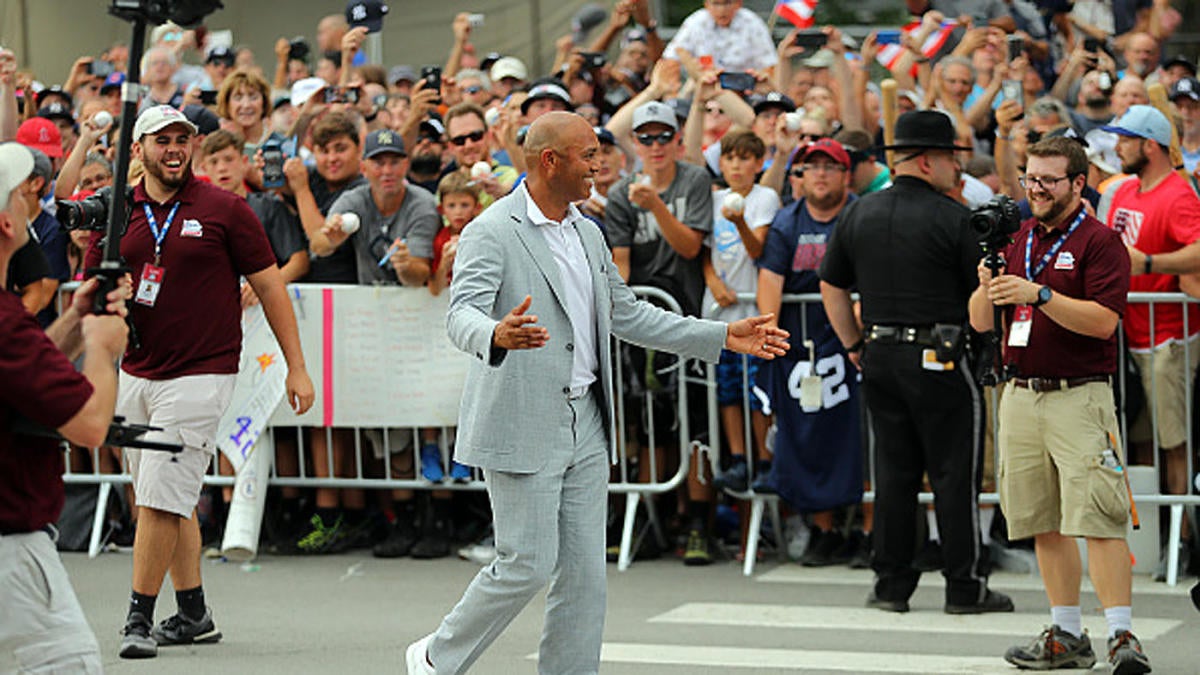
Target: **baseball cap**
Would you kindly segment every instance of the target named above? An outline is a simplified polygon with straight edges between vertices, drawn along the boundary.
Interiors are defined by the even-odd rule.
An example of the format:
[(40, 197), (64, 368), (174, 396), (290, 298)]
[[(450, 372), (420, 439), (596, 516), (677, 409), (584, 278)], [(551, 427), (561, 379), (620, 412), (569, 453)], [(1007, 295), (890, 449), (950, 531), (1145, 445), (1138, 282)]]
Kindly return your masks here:
[(36, 116), (51, 120), (58, 119), (63, 119), (74, 125), (75, 119), (72, 110), (67, 106), (57, 101), (52, 101), (39, 109)]
[(195, 104), (191, 104), (184, 107), (182, 111), (183, 115), (196, 127), (196, 133), (202, 135), (206, 135), (214, 132), (220, 128), (220, 120), (218, 116), (203, 105)]
[(528, 96), (521, 103), (521, 111), (524, 115), (532, 103), (537, 100), (557, 100), (565, 105), (569, 111), (573, 109), (568, 92), (557, 80), (552, 79), (540, 81), (529, 90)]
[(597, 137), (598, 141), (602, 144), (611, 145), (615, 145), (615, 138), (611, 131), (603, 127), (594, 127), (593, 130)]
[(54, 158), (63, 156), (61, 133), (56, 125), (51, 120), (40, 117), (35, 117), (23, 122), (18, 129), (15, 140), (24, 146), (42, 151), (48, 156)]
[(835, 140), (827, 138), (822, 138), (809, 145), (802, 157), (800, 161), (807, 161), (815, 155), (822, 154), (828, 157), (849, 170), (851, 166), (851, 161), (849, 155), (843, 146)]
[(113, 72), (106, 77), (100, 88), (100, 93), (103, 95), (115, 88), (120, 88), (126, 80), (126, 75), (122, 72)]
[(382, 28), (383, 18), (389, 11), (388, 5), (379, 0), (353, 0), (346, 5), (345, 12), (345, 18), (352, 27), (366, 26), (370, 33), (379, 32)]
[(402, 140), (399, 134), (389, 129), (381, 129), (372, 132), (365, 138), (363, 159), (369, 159), (382, 153), (392, 153), (407, 157)]
[(772, 91), (764, 95), (760, 95), (752, 97), (751, 104), (756, 115), (770, 108), (778, 108), (786, 112), (793, 112), (797, 108), (791, 98), (780, 92)]
[(34, 98), (35, 104), (40, 108), (47, 97), (54, 96), (59, 98), (68, 106), (73, 105), (73, 99), (71, 94), (58, 85), (54, 85), (49, 87), (45, 87), (37, 91)]
[(12, 191), (29, 177), (34, 169), (34, 158), (29, 149), (17, 142), (0, 143), (0, 210), (8, 207), (8, 200)]
[(1189, 72), (1191, 77), (1196, 77), (1197, 73), (1197, 68), (1196, 63), (1192, 62), (1182, 54), (1178, 54), (1163, 64), (1161, 69), (1166, 70), (1177, 65), (1182, 66)]
[(1108, 125), (1100, 128), (1105, 131), (1129, 137), (1138, 137), (1152, 140), (1165, 147), (1170, 147), (1172, 135), (1171, 124), (1164, 115), (1152, 106), (1139, 104), (1130, 106), (1125, 113)]
[(216, 63), (222, 63), (227, 66), (233, 66), (236, 61), (236, 57), (233, 51), (228, 46), (220, 45), (209, 50), (205, 60), (205, 64)]
[(326, 81), (319, 77), (308, 77), (300, 80), (294, 83), (290, 91), (290, 99), (293, 106), (300, 107), (316, 92), (327, 86)]
[(182, 124), (193, 134), (197, 133), (197, 127), (179, 110), (167, 105), (151, 106), (140, 113), (135, 123), (133, 133), (133, 140), (137, 141), (146, 135), (155, 133), (173, 124)]
[(53, 177), (53, 167), (50, 158), (44, 153), (35, 149), (28, 149), (34, 158), (34, 165), (30, 172), (29, 177), (37, 176), (45, 179), (48, 184)]
[(1174, 101), (1178, 98), (1186, 97), (1195, 100), (1200, 100), (1200, 82), (1194, 77), (1184, 77), (1175, 82), (1170, 89), (1169, 100)]
[(834, 62), (834, 56), (833, 52), (826, 48), (821, 48), (814, 54), (803, 61), (803, 65), (809, 68), (816, 69), (830, 68)]
[(676, 116), (672, 108), (666, 104), (658, 101), (651, 101), (641, 105), (633, 111), (632, 127), (635, 131), (645, 125), (653, 123), (658, 123), (668, 126), (672, 129), (678, 131), (678, 124)]
[(388, 75), (388, 79), (389, 83), (394, 84), (401, 81), (406, 81), (410, 83), (415, 83), (419, 78), (416, 70), (411, 65), (398, 65), (391, 68)]
[(1115, 175), (1121, 173), (1121, 162), (1116, 150), (1117, 138), (1115, 134), (1098, 129), (1092, 129), (1084, 137), (1088, 145), (1086, 152), (1088, 160), (1098, 168), (1106, 173)]
[(665, 101), (667, 105), (671, 107), (680, 125), (685, 122), (689, 114), (692, 100), (684, 98), (676, 97)]
[(445, 128), (442, 122), (436, 118), (431, 117), (421, 121), (418, 127), (418, 133), (423, 135), (432, 137), (436, 140), (441, 141), (445, 134)]
[(493, 64), (489, 73), (490, 78), (493, 82), (497, 82), (507, 77), (514, 78), (520, 80), (526, 80), (528, 76), (528, 72), (524, 63), (515, 57), (509, 56), (504, 56), (499, 59)]

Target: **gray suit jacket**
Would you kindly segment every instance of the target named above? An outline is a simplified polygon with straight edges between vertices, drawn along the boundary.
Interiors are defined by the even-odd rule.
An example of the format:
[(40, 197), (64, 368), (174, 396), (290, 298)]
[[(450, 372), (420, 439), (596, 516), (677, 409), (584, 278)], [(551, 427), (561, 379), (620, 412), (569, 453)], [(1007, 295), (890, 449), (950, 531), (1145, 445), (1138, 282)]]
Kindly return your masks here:
[[(449, 339), (460, 349), (475, 357), (467, 373), (460, 410), (455, 457), (462, 464), (498, 471), (530, 473), (540, 470), (553, 451), (572, 448), (571, 411), (565, 402), (573, 364), (573, 334), (560, 271), (541, 230), (527, 218), (526, 190), (518, 189), (492, 205), (463, 231), (454, 265), (447, 322)], [(577, 227), (591, 270), (597, 315), (599, 375), (610, 444), (615, 440), (612, 413), (613, 391), (610, 335), (644, 346), (715, 363), (725, 341), (726, 324), (680, 316), (638, 300), (621, 279), (598, 227), (585, 219)], [(492, 347), (493, 330), (500, 319), (528, 296), (533, 297), (530, 311), (549, 332), (549, 341), (540, 349), (511, 351)]]

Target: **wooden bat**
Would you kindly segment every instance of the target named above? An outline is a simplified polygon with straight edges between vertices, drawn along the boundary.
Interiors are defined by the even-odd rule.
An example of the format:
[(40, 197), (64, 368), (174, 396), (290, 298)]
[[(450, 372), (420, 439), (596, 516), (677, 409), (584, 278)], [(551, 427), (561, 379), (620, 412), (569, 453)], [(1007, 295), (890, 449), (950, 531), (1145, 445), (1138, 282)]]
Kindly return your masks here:
[(1167, 90), (1161, 82), (1155, 82), (1147, 86), (1150, 103), (1163, 114), (1170, 123), (1171, 131), (1171, 142), (1169, 152), (1170, 160), (1172, 167), (1178, 167), (1177, 172), (1187, 181), (1190, 177), (1183, 165), (1180, 140), (1174, 114), (1167, 96)]
[[(891, 145), (895, 138), (895, 127), (898, 115), (897, 97), (898, 89), (897, 83), (893, 78), (883, 79), (880, 86), (884, 137), (885, 145)], [(886, 153), (886, 162), (890, 169), (893, 169), (894, 152), (889, 149)]]

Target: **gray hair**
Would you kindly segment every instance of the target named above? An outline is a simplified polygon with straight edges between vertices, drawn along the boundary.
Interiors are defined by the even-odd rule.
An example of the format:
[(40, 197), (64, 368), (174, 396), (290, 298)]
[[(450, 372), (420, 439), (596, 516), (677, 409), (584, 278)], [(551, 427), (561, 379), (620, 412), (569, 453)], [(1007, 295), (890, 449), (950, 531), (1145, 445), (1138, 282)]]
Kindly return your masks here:
[(95, 152), (89, 152), (86, 157), (82, 167), (84, 167), (95, 164), (102, 167), (109, 175), (113, 175), (113, 170), (112, 163), (102, 154)]
[(972, 82), (977, 81), (977, 72), (971, 60), (965, 57), (959, 56), (947, 56), (940, 60), (941, 72), (944, 74), (947, 67), (954, 65), (961, 65), (968, 69)]
[(1063, 102), (1056, 98), (1049, 96), (1045, 96), (1038, 99), (1029, 107), (1029, 116), (1046, 117), (1052, 115), (1056, 115), (1061, 124), (1071, 124), (1071, 118), (1069, 110)]
[(469, 79), (478, 79), (482, 87), (486, 90), (491, 90), (491, 82), (489, 76), (481, 70), (475, 69), (462, 69), (455, 75), (455, 80), (460, 83), (464, 80)]

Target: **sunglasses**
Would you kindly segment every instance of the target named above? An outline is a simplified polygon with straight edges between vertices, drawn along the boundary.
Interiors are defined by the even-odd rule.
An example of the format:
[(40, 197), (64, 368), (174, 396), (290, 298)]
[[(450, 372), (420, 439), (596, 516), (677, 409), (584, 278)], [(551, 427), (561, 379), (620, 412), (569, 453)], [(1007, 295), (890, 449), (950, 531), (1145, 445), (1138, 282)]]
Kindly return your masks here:
[(484, 138), (485, 132), (484, 130), (479, 130), (468, 133), (452, 137), (449, 139), (452, 144), (456, 146), (463, 146), (469, 141), (474, 142), (478, 142)]
[(463, 88), (463, 91), (468, 94), (476, 94), (482, 91), (484, 89), (478, 85), (471, 85)]
[(675, 137), (675, 131), (667, 130), (657, 134), (645, 133), (636, 134), (637, 141), (644, 146), (652, 146), (656, 141), (662, 145), (668, 145)]

